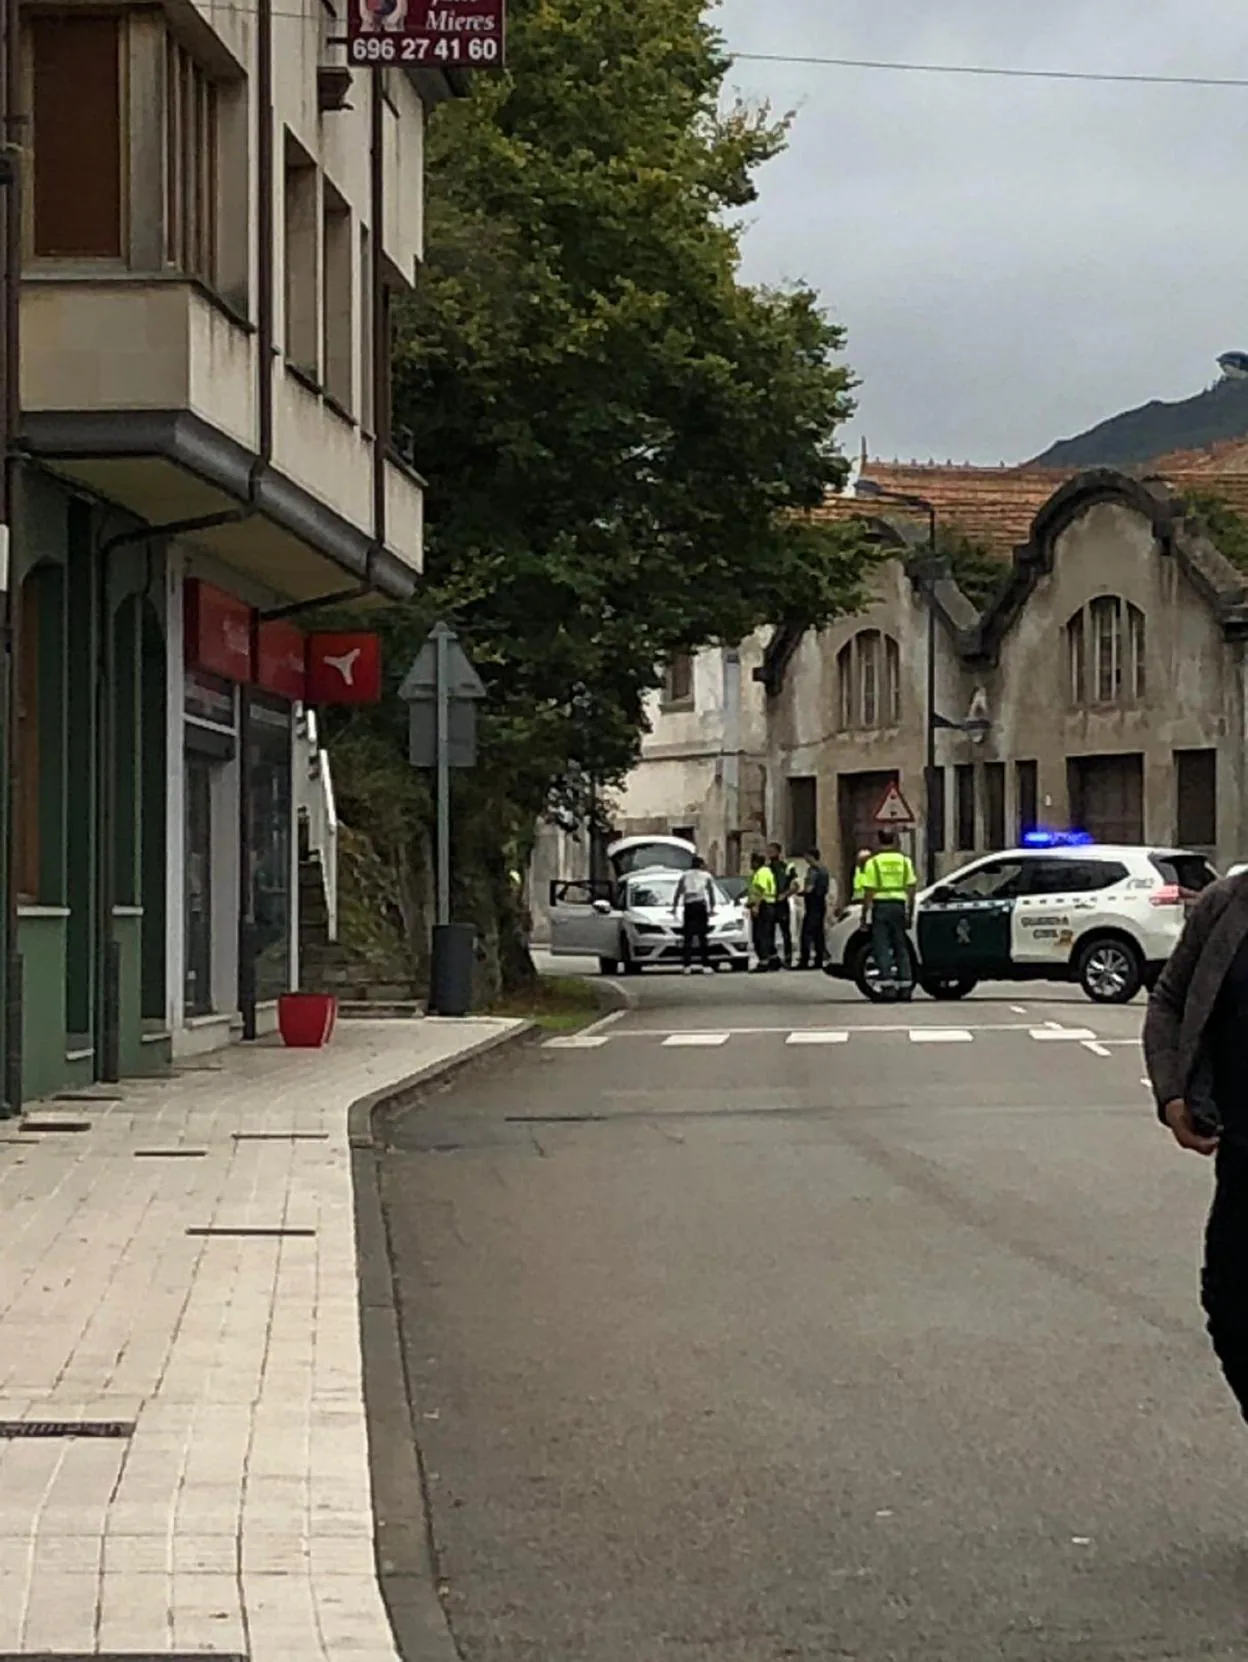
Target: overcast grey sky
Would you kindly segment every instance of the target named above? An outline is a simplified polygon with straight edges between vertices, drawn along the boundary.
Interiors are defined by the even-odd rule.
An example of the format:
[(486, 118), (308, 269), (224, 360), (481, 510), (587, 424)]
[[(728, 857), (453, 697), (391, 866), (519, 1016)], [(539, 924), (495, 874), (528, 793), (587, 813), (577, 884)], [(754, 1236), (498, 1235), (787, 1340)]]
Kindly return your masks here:
[[(865, 434), (873, 455), (999, 462), (1022, 460), (1100, 419), (1148, 399), (1185, 397), (1215, 379), (1218, 353), (1248, 346), (1248, 90), (973, 79), (739, 61), (730, 80), (736, 91), (798, 112), (790, 151), (764, 171), (746, 245), (746, 276), (753, 280), (807, 279), (849, 331), (847, 357), (863, 382), (849, 448)], [(1240, 0), (888, 0), (723, 0), (716, 19), (736, 51), (1248, 77), (1248, 7)]]

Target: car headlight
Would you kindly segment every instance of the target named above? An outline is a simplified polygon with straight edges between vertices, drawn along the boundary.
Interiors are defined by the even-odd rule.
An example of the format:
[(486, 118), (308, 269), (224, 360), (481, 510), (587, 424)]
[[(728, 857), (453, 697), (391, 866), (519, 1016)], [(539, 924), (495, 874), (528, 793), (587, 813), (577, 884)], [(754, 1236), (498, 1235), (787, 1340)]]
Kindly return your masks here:
[(640, 922), (634, 925), (637, 934), (645, 936), (663, 936), (668, 932), (662, 925)]

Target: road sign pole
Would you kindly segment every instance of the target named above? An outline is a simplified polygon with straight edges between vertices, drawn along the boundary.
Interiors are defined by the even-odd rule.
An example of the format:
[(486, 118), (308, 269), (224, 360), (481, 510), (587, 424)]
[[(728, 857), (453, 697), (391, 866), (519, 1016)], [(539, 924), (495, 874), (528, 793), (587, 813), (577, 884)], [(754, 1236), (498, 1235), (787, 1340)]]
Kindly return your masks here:
[(449, 667), (448, 632), (440, 628), (434, 631), (436, 660), (436, 923), (443, 925), (450, 923), (450, 834)]

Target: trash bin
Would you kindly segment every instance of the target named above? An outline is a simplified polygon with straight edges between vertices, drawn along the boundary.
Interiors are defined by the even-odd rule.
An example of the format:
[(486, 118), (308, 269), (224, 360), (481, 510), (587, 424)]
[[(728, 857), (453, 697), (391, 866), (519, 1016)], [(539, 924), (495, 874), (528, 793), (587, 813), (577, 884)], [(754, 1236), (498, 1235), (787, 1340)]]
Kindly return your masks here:
[(475, 928), (472, 924), (451, 923), (444, 925), (436, 925), (433, 930), (430, 984), (429, 1014), (439, 1016), (463, 1016), (469, 1013), (472, 1003), (472, 989), (475, 954)]

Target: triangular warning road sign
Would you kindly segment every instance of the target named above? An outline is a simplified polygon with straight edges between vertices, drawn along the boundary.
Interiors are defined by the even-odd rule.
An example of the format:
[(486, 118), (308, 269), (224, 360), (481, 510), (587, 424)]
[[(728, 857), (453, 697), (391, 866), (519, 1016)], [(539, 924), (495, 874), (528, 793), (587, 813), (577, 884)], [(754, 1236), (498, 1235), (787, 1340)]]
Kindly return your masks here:
[(889, 785), (873, 817), (877, 824), (891, 826), (915, 824), (915, 817), (895, 781)]

